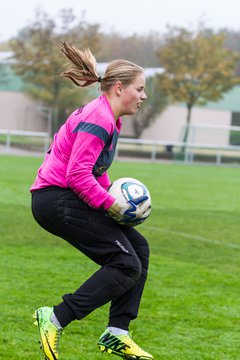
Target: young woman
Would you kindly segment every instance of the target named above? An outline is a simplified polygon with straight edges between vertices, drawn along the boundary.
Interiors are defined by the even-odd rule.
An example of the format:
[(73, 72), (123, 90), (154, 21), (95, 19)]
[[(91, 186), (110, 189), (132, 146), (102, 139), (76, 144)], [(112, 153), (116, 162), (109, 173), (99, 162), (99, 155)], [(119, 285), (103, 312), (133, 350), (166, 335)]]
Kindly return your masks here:
[(84, 87), (99, 81), (102, 95), (84, 106), (73, 112), (57, 133), (31, 188), (32, 198), (32, 210), (35, 220), (47, 231), (66, 240), (101, 267), (73, 293), (64, 295), (63, 300), (59, 305), (51, 307), (40, 307), (34, 314), (39, 329), (42, 348), (46, 359), (52, 360), (59, 359), (58, 344), (63, 328), (76, 319), (80, 320), (97, 308), (111, 301), (107, 328), (97, 341), (100, 350), (116, 354), (128, 359), (154, 359), (151, 355), (140, 348), (130, 337), (128, 332), (130, 321), (137, 317), (139, 306), (147, 275), (149, 251), (147, 241), (135, 228), (119, 225), (115, 220), (119, 220), (125, 210), (107, 191), (111, 183), (107, 171), (112, 162), (118, 138), (122, 125), (121, 116), (136, 113), (145, 99), (145, 79), (143, 69), (135, 64), (124, 60), (115, 60), (109, 64), (102, 78), (96, 73), (96, 61), (89, 49), (82, 52), (74, 47), (63, 42), (60, 49), (70, 61), (68, 69), (60, 75), (71, 79), (77, 86)]

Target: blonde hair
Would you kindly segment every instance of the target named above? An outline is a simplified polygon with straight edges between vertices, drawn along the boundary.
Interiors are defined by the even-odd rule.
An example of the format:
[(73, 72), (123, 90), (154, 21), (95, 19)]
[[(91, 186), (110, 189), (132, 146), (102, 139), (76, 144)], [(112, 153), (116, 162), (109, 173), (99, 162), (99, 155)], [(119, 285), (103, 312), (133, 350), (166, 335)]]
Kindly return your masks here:
[(75, 47), (68, 44), (65, 42), (59, 44), (61, 50), (64, 54), (71, 62), (67, 64), (68, 68), (60, 74), (60, 76), (68, 78), (76, 85), (81, 87), (85, 87), (97, 82), (100, 82), (100, 87), (102, 91), (108, 91), (117, 81), (121, 81), (122, 84), (126, 86), (130, 84), (134, 81), (136, 77), (144, 72), (143, 68), (129, 61), (125, 60), (115, 60), (109, 63), (106, 69), (103, 77), (99, 76), (96, 69), (97, 63), (95, 58), (89, 48), (81, 51)]

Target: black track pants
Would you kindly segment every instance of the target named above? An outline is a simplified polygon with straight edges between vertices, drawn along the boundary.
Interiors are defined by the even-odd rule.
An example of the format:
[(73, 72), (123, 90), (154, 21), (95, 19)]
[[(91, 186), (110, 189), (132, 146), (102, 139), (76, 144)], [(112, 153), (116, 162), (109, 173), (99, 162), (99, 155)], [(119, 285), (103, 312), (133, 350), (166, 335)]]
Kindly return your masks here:
[(140, 302), (147, 275), (149, 252), (147, 241), (135, 228), (119, 226), (103, 212), (92, 209), (82, 201), (69, 189), (62, 189), (55, 186), (32, 192), (32, 208), (33, 216), (40, 225), (49, 232), (64, 239), (102, 267), (94, 274), (73, 293), (64, 295), (62, 303), (56, 306), (54, 311), (63, 328), (70, 322), (76, 319), (81, 319), (97, 308), (111, 301), (109, 320), (109, 326), (116, 326), (127, 330), (131, 320), (137, 317)]

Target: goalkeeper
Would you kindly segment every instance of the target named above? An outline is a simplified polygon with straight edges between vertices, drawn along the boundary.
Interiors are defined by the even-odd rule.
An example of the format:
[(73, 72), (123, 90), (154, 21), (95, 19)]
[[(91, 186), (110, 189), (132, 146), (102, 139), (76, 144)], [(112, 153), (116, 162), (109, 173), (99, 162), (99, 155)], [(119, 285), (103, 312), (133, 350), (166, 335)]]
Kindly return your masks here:
[(39, 170), (31, 188), (33, 216), (40, 226), (49, 232), (64, 239), (101, 267), (73, 293), (63, 295), (63, 301), (57, 305), (40, 307), (34, 314), (39, 329), (41, 345), (46, 359), (51, 360), (59, 359), (58, 342), (63, 329), (74, 320), (81, 320), (94, 310), (111, 301), (107, 327), (98, 340), (98, 349), (131, 359), (152, 360), (152, 356), (137, 345), (128, 334), (130, 322), (137, 317), (140, 303), (147, 275), (149, 251), (146, 239), (134, 228), (121, 226), (114, 221), (120, 219), (125, 209), (107, 192), (110, 182), (107, 171), (113, 160), (118, 137), (122, 126), (121, 116), (135, 114), (146, 98), (144, 70), (135, 64), (124, 60), (115, 60), (109, 64), (102, 79), (96, 72), (96, 61), (89, 49), (82, 51), (65, 43), (60, 45), (62, 53), (69, 59), (68, 68), (60, 75), (73, 81), (77, 86), (84, 87), (97, 82), (100, 84), (101, 95), (89, 103), (73, 112), (55, 135), (51, 146)]

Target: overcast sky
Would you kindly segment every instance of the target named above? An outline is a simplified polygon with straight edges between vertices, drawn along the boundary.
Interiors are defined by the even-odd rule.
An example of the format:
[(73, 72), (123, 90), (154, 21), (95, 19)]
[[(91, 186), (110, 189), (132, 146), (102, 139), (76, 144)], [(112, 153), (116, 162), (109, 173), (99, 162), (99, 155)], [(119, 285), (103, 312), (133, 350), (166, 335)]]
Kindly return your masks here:
[(16, 36), (19, 30), (28, 24), (32, 22), (35, 17), (35, 9), (40, 5), (50, 16), (57, 16), (59, 10), (69, 8), (74, 9), (76, 16), (80, 18), (83, 11), (85, 11), (85, 20), (90, 23), (96, 22), (100, 24), (103, 31), (108, 32), (112, 30), (116, 31), (125, 35), (130, 35), (133, 33), (146, 34), (152, 31), (156, 31), (160, 33), (164, 33), (167, 24), (194, 28), (201, 18), (205, 25), (216, 30), (225, 27), (231, 30), (240, 30), (240, 0), (132, 0), (88, 0), (84, 1), (78, 0), (0, 0), (0, 41), (8, 40), (11, 37)]

